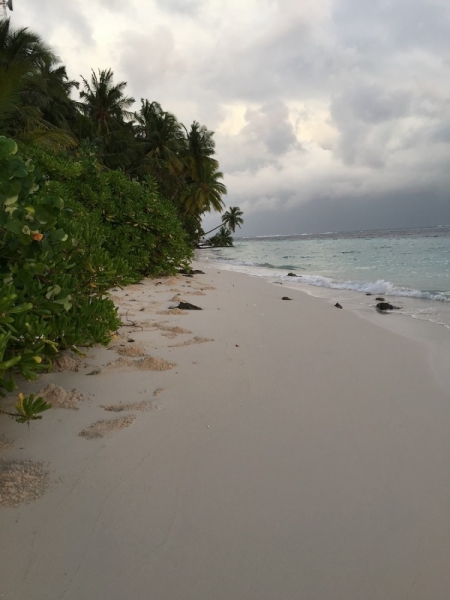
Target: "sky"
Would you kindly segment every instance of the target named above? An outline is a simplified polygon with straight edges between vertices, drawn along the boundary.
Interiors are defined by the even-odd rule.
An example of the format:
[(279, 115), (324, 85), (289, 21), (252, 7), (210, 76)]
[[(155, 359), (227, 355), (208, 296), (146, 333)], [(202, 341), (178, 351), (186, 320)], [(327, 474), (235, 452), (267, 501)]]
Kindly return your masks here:
[[(116, 81), (128, 81), (128, 95), (135, 97), (137, 109), (141, 98), (157, 101), (188, 127), (195, 119), (215, 132), (217, 155), (228, 191), (226, 206), (239, 206), (245, 215), (241, 236), (428, 226), (450, 224), (450, 3), (446, 0), (41, 0), (15, 0), (12, 22), (17, 27), (29, 26), (54, 47), (73, 79), (89, 76), (91, 69), (113, 68)], [(213, 227), (221, 221), (217, 213), (206, 217), (203, 228)]]

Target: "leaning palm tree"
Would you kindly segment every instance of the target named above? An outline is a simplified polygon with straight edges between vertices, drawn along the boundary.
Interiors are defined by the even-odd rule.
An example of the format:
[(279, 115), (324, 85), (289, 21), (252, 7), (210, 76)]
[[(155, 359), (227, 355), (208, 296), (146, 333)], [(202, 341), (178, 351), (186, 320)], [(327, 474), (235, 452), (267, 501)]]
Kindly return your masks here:
[(134, 98), (130, 97), (124, 95), (124, 90), (127, 84), (124, 82), (114, 83), (114, 75), (111, 69), (103, 70), (99, 69), (98, 75), (92, 70), (90, 81), (82, 77), (84, 88), (80, 93), (80, 97), (82, 100), (80, 107), (83, 113), (91, 119), (99, 136), (107, 135), (112, 129), (116, 129), (124, 124), (125, 120), (129, 119), (133, 114), (128, 110), (134, 102)]
[(214, 247), (229, 247), (233, 246), (233, 239), (229, 230), (224, 227), (221, 227), (220, 231), (214, 236), (210, 238), (207, 242), (210, 245)]
[(230, 231), (234, 233), (237, 226), (240, 228), (243, 223), (242, 217), (243, 213), (238, 207), (231, 207), (221, 216), (222, 223), (205, 233), (204, 235), (207, 235), (220, 227), (226, 227)]

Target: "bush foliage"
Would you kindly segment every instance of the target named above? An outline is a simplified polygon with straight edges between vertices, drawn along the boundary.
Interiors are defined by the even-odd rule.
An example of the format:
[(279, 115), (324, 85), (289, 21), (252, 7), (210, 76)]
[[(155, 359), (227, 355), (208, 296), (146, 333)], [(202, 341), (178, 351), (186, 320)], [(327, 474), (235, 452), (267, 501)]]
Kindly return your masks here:
[(51, 178), (53, 185), (66, 200), (71, 208), (87, 210), (91, 221), (104, 234), (104, 247), (113, 258), (126, 258), (130, 271), (135, 278), (174, 273), (179, 266), (185, 267), (193, 256), (188, 236), (181, 223), (174, 205), (159, 196), (155, 182), (149, 177), (140, 182), (131, 180), (121, 171), (102, 168), (98, 163), (94, 152), (86, 146), (78, 151), (78, 156), (69, 158), (60, 155), (56, 156), (39, 150), (34, 150), (34, 160)]
[[(57, 352), (62, 349), (109, 342), (111, 335), (120, 324), (116, 308), (107, 295), (108, 289), (139, 280), (144, 275), (156, 275), (172, 272), (188, 263), (191, 253), (186, 237), (173, 207), (159, 199), (155, 186), (150, 180), (142, 184), (128, 180), (121, 172), (100, 170), (92, 153), (84, 151), (74, 158), (53, 155), (41, 150), (31, 151), (33, 159), (20, 156), (16, 142), (0, 136), (0, 304), (0, 394), (17, 388), (14, 376), (17, 372), (30, 381), (42, 371), (50, 368)], [(33, 419), (33, 406), (38, 413), (43, 410), (42, 404), (30, 397), (21, 403), (21, 421)]]

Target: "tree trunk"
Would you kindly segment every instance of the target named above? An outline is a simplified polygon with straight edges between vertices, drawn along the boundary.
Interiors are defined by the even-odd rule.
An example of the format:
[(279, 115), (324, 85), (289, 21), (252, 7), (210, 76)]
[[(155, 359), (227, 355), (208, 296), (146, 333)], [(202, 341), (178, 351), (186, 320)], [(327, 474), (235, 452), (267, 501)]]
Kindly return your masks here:
[(225, 225), (222, 222), (221, 224), (214, 228), (203, 234), (203, 238), (204, 237), (210, 233), (223, 226)]

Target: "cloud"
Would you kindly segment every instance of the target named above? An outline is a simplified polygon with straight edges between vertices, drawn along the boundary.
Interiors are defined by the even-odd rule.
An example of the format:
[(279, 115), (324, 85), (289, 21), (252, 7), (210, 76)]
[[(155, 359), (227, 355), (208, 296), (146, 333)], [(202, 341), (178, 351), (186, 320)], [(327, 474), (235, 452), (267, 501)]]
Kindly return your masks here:
[[(14, 12), (12, 16), (13, 25), (16, 23), (16, 13), (19, 13), (20, 25), (40, 32), (43, 38), (47, 43), (51, 43), (54, 38), (61, 29), (72, 31), (79, 41), (89, 45), (93, 43), (93, 29), (88, 19), (79, 8), (76, 2), (72, 3), (65, 3), (55, 2), (51, 0), (42, 0), (38, 3), (28, 0), (23, 0), (20, 4), (17, 2), (14, 7)], [(64, 52), (60, 50), (61, 57), (64, 58)]]
[(258, 109), (248, 108), (245, 116), (247, 124), (242, 131), (242, 135), (252, 141), (261, 141), (266, 147), (269, 152), (275, 155), (280, 155), (284, 154), (292, 147), (300, 148), (296, 138), (293, 126), (289, 121), (289, 111), (285, 104), (280, 101), (274, 101), (264, 105)]
[(186, 15), (192, 17), (198, 15), (205, 3), (205, 0), (156, 0), (156, 5), (162, 10), (166, 12), (173, 13), (178, 13), (182, 15)]
[(183, 57), (177, 50), (173, 34), (167, 26), (159, 26), (152, 29), (146, 34), (137, 33), (129, 30), (123, 34), (121, 40), (122, 53), (120, 59), (121, 72), (125, 73), (128, 81), (133, 88), (140, 90), (150, 89), (167, 85), (172, 78), (180, 79), (186, 68), (186, 63)]
[(448, 214), (450, 116), (450, 6), (447, 0), (301, 0), (216, 0), (210, 3), (203, 0), (131, 0), (126, 4), (118, 0), (103, 0), (62, 2), (22, 0), (12, 16), (16, 26), (30, 26), (55, 46), (73, 76), (93, 69), (112, 67), (118, 81), (129, 81), (128, 95), (156, 100), (188, 126), (195, 119), (216, 131), (218, 157), (229, 191), (227, 205), (241, 205), (248, 216), (243, 229), (257, 233), (276, 233), (275, 225), (284, 231), (327, 230), (376, 227), (391, 220), (398, 225), (447, 222)]

